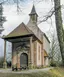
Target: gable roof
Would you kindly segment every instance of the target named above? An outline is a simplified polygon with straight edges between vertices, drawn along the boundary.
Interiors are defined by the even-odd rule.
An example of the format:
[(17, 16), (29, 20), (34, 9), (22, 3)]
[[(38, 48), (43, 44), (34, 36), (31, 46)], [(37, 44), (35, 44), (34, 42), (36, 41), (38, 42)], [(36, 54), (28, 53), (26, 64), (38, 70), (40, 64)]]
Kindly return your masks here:
[[(30, 21), (29, 21), (27, 25), (26, 26), (23, 22), (16, 28), (10, 33), (6, 36), (1, 37), (4, 38), (2, 39), (13, 37), (23, 36), (27, 35), (34, 34), (37, 38), (38, 39), (42, 42), (43, 42), (43, 36), (42, 38), (43, 34), (44, 34), (44, 35), (49, 43), (50, 43), (49, 39), (47, 37), (38, 27), (38, 26), (36, 26), (37, 28), (35, 29), (38, 29), (34, 31), (34, 28), (30, 26), (34, 26), (34, 23)], [(31, 11), (32, 12), (28, 15), (33, 14), (37, 14), (35, 8), (34, 4)], [(35, 25), (37, 25), (36, 23)], [(32, 28), (32, 29), (31, 30), (31, 28)]]
[(6, 38), (15, 37), (27, 35), (33, 34), (33, 32), (22, 22), (21, 24), (10, 33), (6, 36), (3, 36), (3, 38)]

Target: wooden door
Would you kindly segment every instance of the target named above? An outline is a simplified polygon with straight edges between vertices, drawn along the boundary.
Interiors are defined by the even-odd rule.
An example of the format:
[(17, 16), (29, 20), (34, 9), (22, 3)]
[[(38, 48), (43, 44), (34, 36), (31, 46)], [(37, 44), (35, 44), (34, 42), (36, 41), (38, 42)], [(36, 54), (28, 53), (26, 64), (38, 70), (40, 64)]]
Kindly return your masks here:
[(28, 65), (28, 55), (26, 53), (22, 53), (20, 57), (20, 66), (23, 67), (27, 67)]

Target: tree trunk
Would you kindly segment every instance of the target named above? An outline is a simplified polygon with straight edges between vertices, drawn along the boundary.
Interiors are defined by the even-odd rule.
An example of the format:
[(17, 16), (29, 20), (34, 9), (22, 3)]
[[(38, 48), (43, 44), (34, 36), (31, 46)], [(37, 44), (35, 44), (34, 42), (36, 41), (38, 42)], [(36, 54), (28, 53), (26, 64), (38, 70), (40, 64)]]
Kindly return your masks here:
[(55, 10), (55, 14), (56, 26), (58, 39), (60, 48), (62, 58), (63, 66), (64, 64), (64, 47), (63, 34), (63, 29), (62, 22), (61, 9), (60, 0), (54, 0), (54, 4), (55, 8), (54, 6)]

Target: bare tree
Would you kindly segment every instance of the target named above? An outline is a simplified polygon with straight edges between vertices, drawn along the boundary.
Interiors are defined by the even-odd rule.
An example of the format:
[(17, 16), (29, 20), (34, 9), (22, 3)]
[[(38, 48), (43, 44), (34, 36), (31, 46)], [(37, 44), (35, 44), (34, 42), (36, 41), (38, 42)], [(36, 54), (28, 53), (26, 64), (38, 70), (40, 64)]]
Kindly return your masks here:
[[(51, 57), (51, 62), (57, 64), (58, 66), (60, 62), (61, 64), (62, 59), (61, 56), (60, 49), (58, 41), (56, 34), (57, 33), (53, 33), (53, 35), (51, 35), (52, 37), (50, 49), (49, 57)], [(55, 63), (55, 62), (56, 62), (57, 63)]]
[(64, 64), (64, 41), (63, 38), (64, 40), (63, 35), (63, 31), (62, 18), (61, 14), (62, 15), (61, 13), (61, 9), (60, 0), (54, 0), (54, 4), (55, 8), (54, 6), (55, 10), (55, 14), (56, 26), (58, 39), (60, 48), (62, 58), (63, 66)]
[(47, 14), (49, 15), (46, 15), (44, 19), (39, 22), (43, 22), (47, 20), (54, 14), (55, 14), (55, 22), (56, 20), (55, 24), (56, 22), (56, 27), (58, 39), (60, 48), (60, 50), (62, 58), (63, 66), (64, 64), (64, 43), (63, 30), (62, 20), (61, 7), (60, 0), (54, 0), (54, 10), (50, 9), (52, 10)]

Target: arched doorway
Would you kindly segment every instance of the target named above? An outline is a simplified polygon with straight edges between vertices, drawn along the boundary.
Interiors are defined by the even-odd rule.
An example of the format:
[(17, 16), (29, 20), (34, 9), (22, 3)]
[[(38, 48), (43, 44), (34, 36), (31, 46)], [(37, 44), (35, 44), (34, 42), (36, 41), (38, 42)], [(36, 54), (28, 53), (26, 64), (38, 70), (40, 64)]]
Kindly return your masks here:
[(20, 67), (25, 68), (27, 68), (28, 64), (28, 55), (26, 53), (22, 53), (20, 57)]

